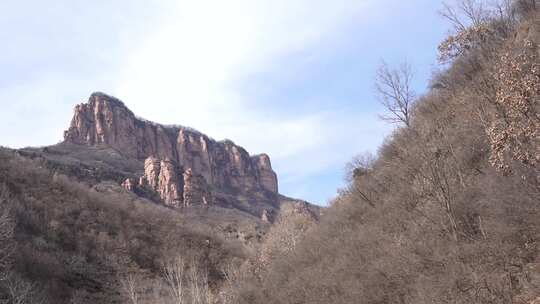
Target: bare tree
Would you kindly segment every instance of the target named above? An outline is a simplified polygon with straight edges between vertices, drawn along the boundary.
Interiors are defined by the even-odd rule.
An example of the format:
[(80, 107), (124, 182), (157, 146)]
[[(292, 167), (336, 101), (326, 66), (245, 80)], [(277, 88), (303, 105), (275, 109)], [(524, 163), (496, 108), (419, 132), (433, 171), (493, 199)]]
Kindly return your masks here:
[(69, 304), (83, 304), (87, 303), (88, 293), (87, 291), (80, 289), (78, 289), (73, 292), (69, 301)]
[(234, 265), (228, 262), (221, 270), (223, 275), (225, 279), (224, 285), (220, 292), (219, 297), (219, 303), (230, 304), (237, 303), (239, 295), (240, 287), (242, 280), (246, 280), (249, 272), (241, 269), (238, 265)]
[(136, 273), (130, 272), (123, 275), (120, 275), (119, 280), (121, 289), (126, 298), (128, 299), (131, 304), (139, 304), (139, 296), (140, 278)]
[(8, 206), (6, 206), (8, 198), (8, 192), (6, 187), (3, 183), (0, 187), (0, 207), (2, 210), (0, 213), (0, 281), (6, 279), (8, 275), (9, 266), (12, 255), (14, 251), (14, 243), (13, 239), (14, 227), (14, 223), (12, 219), (9, 214)]
[(372, 170), (374, 162), (375, 162), (376, 158), (371, 152), (364, 152), (366, 153), (359, 154), (353, 157), (351, 161), (347, 163), (345, 168), (346, 170), (346, 179), (350, 181), (357, 177), (362, 176), (368, 173)]
[[(472, 0), (458, 0), (455, 5), (451, 5), (447, 2), (443, 2), (443, 9), (439, 13), (453, 25), (456, 31), (464, 31), (470, 26), (478, 26), (484, 23), (490, 16), (490, 11), (487, 7), (484, 1)], [(495, 6), (502, 7), (503, 3), (497, 3)]]
[(13, 304), (41, 304), (46, 302), (44, 297), (42, 296), (41, 291), (37, 285), (22, 278), (14, 274), (10, 274), (5, 280), (5, 286), (7, 290), (8, 294), (8, 303)]
[(194, 261), (187, 265), (181, 256), (176, 256), (167, 260), (162, 267), (163, 278), (173, 299), (175, 304), (208, 304), (212, 303), (212, 293), (209, 287), (208, 280), (208, 275), (207, 271), (203, 269)]
[(414, 91), (411, 86), (413, 77), (412, 67), (407, 63), (400, 64), (400, 68), (392, 69), (384, 61), (377, 71), (376, 80), (376, 89), (380, 99), (381, 104), (385, 107), (388, 113), (380, 116), (383, 120), (393, 123), (402, 123), (409, 127), (410, 125), (411, 111), (411, 107), (416, 96)]
[(162, 274), (170, 293), (174, 300), (174, 304), (183, 304), (187, 303), (186, 299), (186, 287), (184, 284), (185, 262), (181, 256), (176, 256), (171, 258), (164, 262), (162, 266)]
[(536, 10), (539, 5), (538, 2), (538, 0), (517, 0), (516, 3), (517, 8), (522, 11), (525, 12)]
[(35, 284), (12, 272), (10, 268), (15, 250), (14, 233), (15, 224), (10, 214), (10, 210), (8, 204), (10, 197), (6, 184), (0, 184), (0, 272), (0, 282), (6, 294), (7, 299), (7, 303), (18, 304), (37, 304), (44, 303), (45, 299), (42, 294), (40, 288)]
[(454, 6), (443, 2), (443, 9), (439, 12), (441, 16), (448, 20), (453, 27), (453, 32), (446, 39), (442, 41), (438, 47), (439, 53), (439, 61), (442, 63), (447, 63), (475, 49), (480, 49), (484, 50), (484, 54), (489, 54), (497, 50), (499, 42), (510, 34), (513, 25), (516, 21), (516, 16), (514, 6), (515, 1), (511, 0), (495, 0), (491, 1), (481, 0), (456, 0)]
[(208, 274), (206, 270), (198, 266), (196, 262), (192, 262), (189, 270), (188, 277), (188, 281), (190, 288), (191, 304), (208, 304), (212, 303), (212, 294), (209, 288), (208, 281)]
[(13, 236), (13, 229), (14, 225), (9, 215), (6, 211), (2, 211), (0, 215), (0, 281), (6, 277), (10, 259), (14, 251), (12, 238)]

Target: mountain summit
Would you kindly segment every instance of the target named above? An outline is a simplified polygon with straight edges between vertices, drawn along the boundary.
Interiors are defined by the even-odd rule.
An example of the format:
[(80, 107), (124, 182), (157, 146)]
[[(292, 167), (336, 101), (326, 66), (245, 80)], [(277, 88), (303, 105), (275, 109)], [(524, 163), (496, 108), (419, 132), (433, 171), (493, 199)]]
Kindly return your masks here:
[(93, 93), (90, 97), (88, 102), (76, 106), (74, 115), (70, 127), (63, 135), (66, 142), (77, 144), (96, 145), (105, 144), (115, 149), (125, 156), (144, 160), (150, 157), (170, 160), (174, 162), (185, 170), (191, 169), (193, 174), (202, 176), (208, 184), (220, 188), (234, 189), (242, 191), (249, 190), (264, 190), (273, 193), (278, 193), (277, 177), (271, 166), (270, 158), (265, 154), (250, 156), (246, 150), (230, 141), (216, 141), (201, 133), (189, 128), (177, 126), (166, 126), (147, 121), (136, 117), (122, 102), (115, 98), (102, 93)]
[[(271, 165), (270, 157), (265, 154), (251, 156), (246, 150), (229, 140), (218, 141), (189, 127), (164, 125), (148, 121), (138, 117), (120, 100), (105, 93), (92, 93), (88, 102), (76, 105), (70, 126), (64, 133), (64, 142), (57, 147), (70, 147), (69, 155), (73, 155), (72, 149), (84, 150), (86, 154), (93, 149), (112, 151), (124, 161), (135, 163), (135, 168), (118, 175), (124, 188), (139, 194), (153, 193), (167, 206), (178, 208), (196, 205), (215, 205), (242, 210), (260, 218), (276, 213), (283, 198), (278, 192), (277, 176)], [(113, 170), (119, 169), (119, 165), (113, 164)]]

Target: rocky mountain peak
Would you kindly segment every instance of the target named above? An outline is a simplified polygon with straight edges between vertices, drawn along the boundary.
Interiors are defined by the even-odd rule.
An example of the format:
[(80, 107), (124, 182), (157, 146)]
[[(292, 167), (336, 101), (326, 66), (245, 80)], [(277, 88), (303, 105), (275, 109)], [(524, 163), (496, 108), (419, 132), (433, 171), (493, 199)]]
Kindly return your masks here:
[[(114, 149), (126, 157), (144, 162), (144, 173), (139, 182), (158, 192), (166, 204), (175, 206), (198, 203), (197, 200), (204, 200), (206, 204), (210, 202), (210, 188), (220, 191), (240, 193), (258, 192), (274, 194), (278, 193), (277, 177), (272, 168), (269, 156), (265, 154), (250, 156), (246, 150), (230, 141), (216, 141), (205, 135), (190, 128), (177, 126), (167, 126), (140, 119), (117, 98), (99, 92), (92, 94), (87, 102), (76, 106), (69, 129), (64, 132), (64, 141), (72, 144), (96, 146), (106, 146)], [(134, 181), (126, 181), (125, 188), (134, 188)]]

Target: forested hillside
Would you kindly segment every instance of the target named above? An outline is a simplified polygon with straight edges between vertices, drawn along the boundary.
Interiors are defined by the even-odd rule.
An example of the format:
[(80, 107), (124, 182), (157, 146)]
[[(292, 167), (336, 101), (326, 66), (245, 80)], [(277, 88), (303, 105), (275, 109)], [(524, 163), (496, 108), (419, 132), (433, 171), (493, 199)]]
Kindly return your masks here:
[(237, 280), (236, 298), (229, 303), (322, 303), (530, 303), (540, 299), (540, 178), (538, 167), (540, 159), (539, 131), (540, 125), (540, 13), (537, 1), (526, 0), (492, 6), (475, 1), (463, 1), (456, 6), (448, 6), (443, 12), (456, 29), (439, 47), (442, 71), (433, 76), (429, 92), (412, 100), (406, 85), (409, 76), (407, 68), (395, 70), (383, 66), (378, 80), (382, 93), (389, 93), (382, 99), (389, 111), (385, 117), (400, 124), (374, 157), (362, 157), (353, 162), (350, 184), (325, 212), (319, 225), (310, 228), (295, 246), (273, 259), (265, 270)]
[(2, 245), (0, 252), (1, 279), (0, 286), (0, 300), (6, 303), (128, 303), (135, 289), (140, 300), (168, 299), (168, 292), (162, 274), (164, 270), (174, 266), (179, 259), (194, 270), (204, 272), (204, 287), (221, 280), (223, 267), (236, 259), (244, 259), (247, 253), (237, 241), (225, 240), (223, 233), (219, 233), (219, 223), (233, 222), (240, 217), (223, 209), (219, 214), (206, 209), (180, 213), (136, 196), (111, 183), (106, 191), (89, 187), (64, 175), (53, 173), (37, 161), (22, 157), (15, 151), (0, 149), (0, 238)]

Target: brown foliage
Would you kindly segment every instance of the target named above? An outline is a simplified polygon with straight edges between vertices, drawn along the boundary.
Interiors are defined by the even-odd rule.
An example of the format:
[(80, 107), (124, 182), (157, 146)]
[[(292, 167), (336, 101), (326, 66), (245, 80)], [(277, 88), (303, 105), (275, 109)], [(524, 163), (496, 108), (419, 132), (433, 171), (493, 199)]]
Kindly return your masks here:
[(509, 171), (509, 160), (514, 159), (535, 168), (540, 162), (540, 59), (538, 53), (538, 46), (531, 41), (525, 40), (522, 46), (517, 46), (517, 50), (505, 50), (499, 60), (493, 76), (496, 83), (495, 111), (490, 121), (490, 125), (487, 131), (490, 140), (492, 152), (490, 162), (500, 170)]
[[(143, 275), (139, 300), (148, 298), (146, 286), (161, 273), (161, 261), (168, 252), (182, 252), (187, 259), (199, 259), (205, 262), (211, 281), (220, 281), (220, 267), (233, 257), (242, 257), (244, 253), (232, 243), (227, 244), (203, 223), (185, 218), (189, 216), (139, 198), (122, 191), (101, 193), (71, 179), (42, 168), (39, 162), (18, 156), (16, 152), (0, 149), (0, 185), (5, 185), (11, 196), (5, 207), (9, 207), (15, 226), (16, 255), (12, 255), (13, 264), (12, 268), (17, 277), (43, 290), (50, 303), (107, 303), (117, 301), (126, 295), (126, 287), (130, 288), (129, 283), (121, 281), (130, 275)], [(134, 300), (135, 293), (131, 292), (130, 299)]]
[[(360, 162), (349, 186), (329, 209), (324, 211), (320, 224), (303, 235), (292, 251), (272, 259), (259, 279), (243, 278), (244, 284), (237, 284), (239, 290), (238, 303), (296, 303), (454, 303), (481, 303), (500, 304), (533, 302), (540, 289), (540, 221), (540, 191), (537, 180), (538, 164), (532, 161), (538, 151), (537, 118), (537, 53), (531, 53), (513, 38), (522, 35), (523, 25), (529, 24), (530, 33), (538, 33), (538, 14), (530, 12), (517, 22), (497, 19), (502, 15), (477, 18), (479, 26), (487, 26), (486, 32), (495, 35), (473, 42), (474, 47), (459, 53), (447, 70), (439, 75), (431, 91), (417, 100), (411, 112), (408, 127), (397, 129), (381, 148), (377, 159), (367, 164)], [(509, 132), (502, 145), (506, 162), (515, 174), (502, 175), (490, 165), (499, 148), (493, 147), (492, 136), (485, 131), (493, 124), (501, 127), (491, 132)], [(518, 51), (505, 57), (509, 46)], [(504, 73), (493, 73), (502, 69)]]

